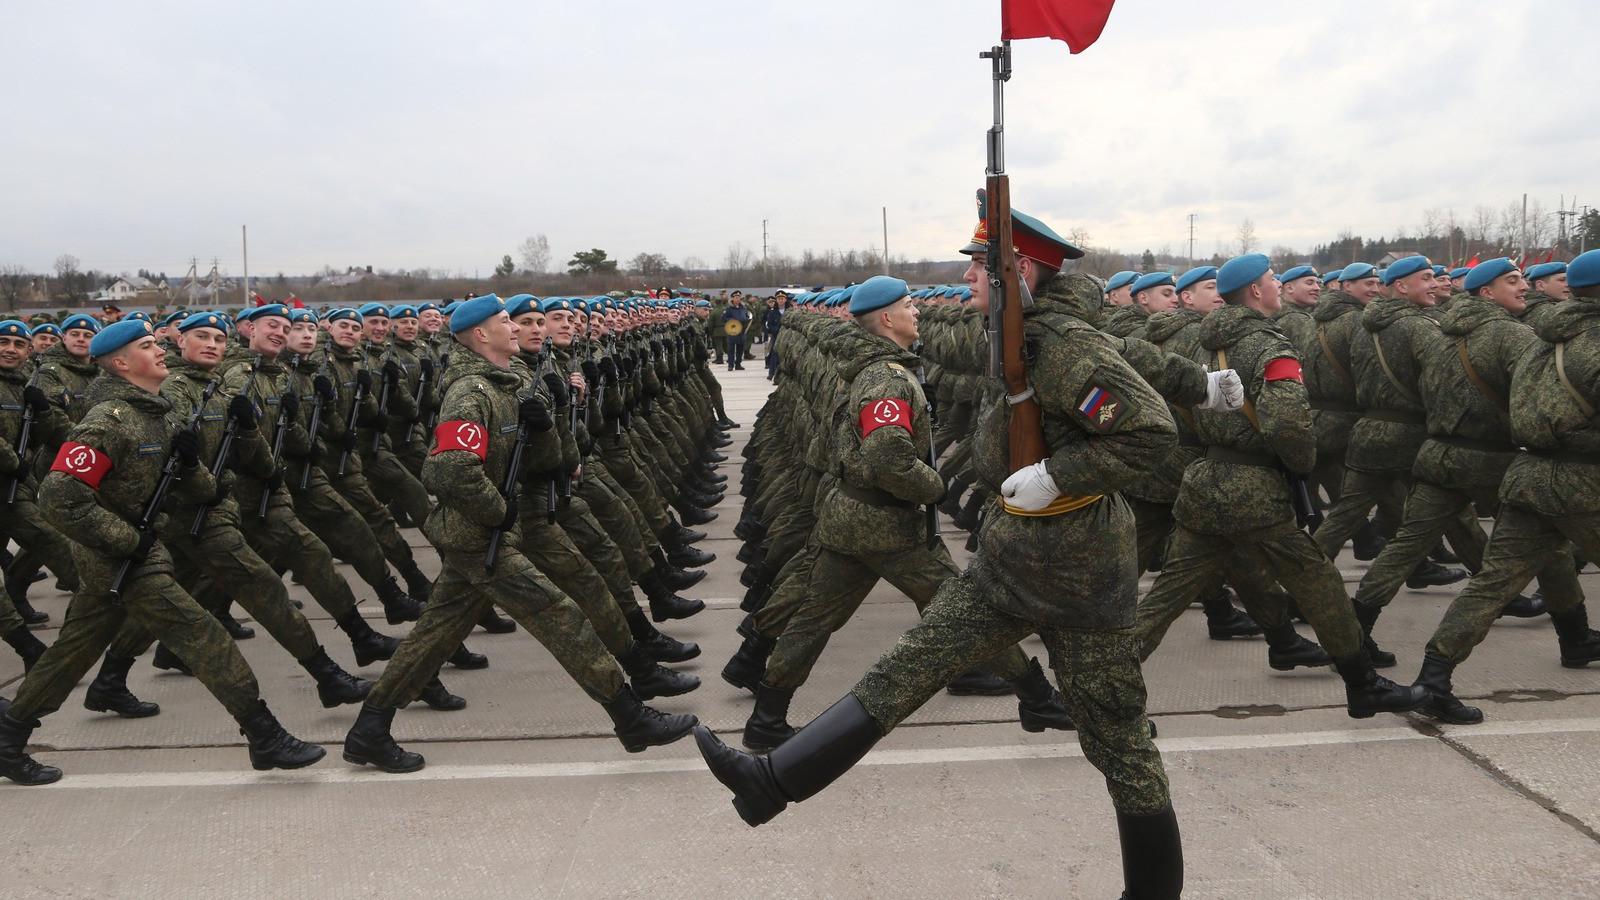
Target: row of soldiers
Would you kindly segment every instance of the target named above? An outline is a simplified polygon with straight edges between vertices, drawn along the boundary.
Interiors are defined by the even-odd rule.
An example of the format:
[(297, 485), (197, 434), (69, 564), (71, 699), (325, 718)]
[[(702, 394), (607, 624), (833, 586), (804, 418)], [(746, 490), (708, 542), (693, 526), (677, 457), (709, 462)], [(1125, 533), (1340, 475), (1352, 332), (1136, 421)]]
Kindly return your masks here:
[[(1265, 633), (1273, 669), (1333, 665), (1344, 682), (1351, 717), (1416, 711), (1450, 723), (1482, 721), (1452, 694), (1451, 674), (1502, 615), (1550, 615), (1563, 667), (1600, 660), (1600, 634), (1589, 628), (1572, 548), (1600, 552), (1600, 472), (1590, 427), (1600, 403), (1600, 252), (1523, 272), (1505, 258), (1449, 273), (1419, 255), (1379, 270), (1361, 263), (1324, 277), (1305, 265), (1278, 274), (1260, 253), (1189, 271), (1100, 280), (1059, 270), (1079, 253), (1036, 218), (1013, 214), (1024, 294), (1030, 392), (1016, 399), (989, 372), (987, 238), (980, 224), (965, 287), (912, 291), (893, 278), (799, 298), (779, 341), (782, 374), (745, 451), (740, 558), (746, 561), (743, 642), (722, 676), (757, 699), (742, 736), (750, 756), (696, 731), (702, 753), (747, 823), (757, 825), (829, 785), (940, 687), (979, 686), (1017, 694), (1024, 728), (1076, 728), (1087, 758), (1105, 773), (1121, 827), (1130, 898), (1178, 896), (1182, 859), (1138, 670), (1184, 607), (1202, 602), (1213, 638)], [(826, 643), (881, 577), (912, 598), (923, 618), (841, 700), (801, 730), (786, 722), (787, 707)], [(1429, 642), (1414, 684), (1397, 684), (1377, 673), (1397, 662), (1371, 639), (1374, 621), (1401, 584), (1443, 584), (1461, 577), (1428, 561), (1443, 536), (1473, 575)], [(1010, 406), (1031, 396), (1042, 406), (1049, 459), (1012, 473), (1005, 463)], [(1377, 506), (1381, 550), (1353, 599), (1332, 560)], [(969, 518), (958, 498), (973, 490), (974, 562), (959, 572), (938, 540), (936, 507)], [(1030, 632), (1046, 639), (1061, 691), (1013, 643)], [(1152, 590), (1138, 597), (1138, 575), (1159, 567)], [(1320, 644), (1295, 632), (1294, 617), (1308, 620)], [(1478, 513), (1496, 517), (1493, 539), (1483, 537)], [(1518, 594), (1537, 575), (1543, 591), (1533, 599)], [(805, 466), (784, 465), (799, 446)], [(1226, 581), (1250, 615), (1233, 608)]]
[[(439, 668), (484, 669), (489, 661), (462, 643), (474, 626), (501, 633), (523, 626), (553, 650), (578, 683), (612, 715), (619, 739), (632, 751), (684, 737), (695, 719), (661, 713), (642, 701), (694, 691), (699, 680), (661, 665), (692, 659), (700, 648), (664, 635), (653, 624), (697, 614), (705, 605), (675, 593), (698, 582), (714, 555), (694, 547), (727, 478), (715, 472), (730, 427), (699, 324), (709, 309), (686, 302), (487, 296), (456, 303), (339, 308), (323, 315), (270, 303), (233, 319), (211, 311), (160, 324), (136, 317), (103, 328), (87, 315), (60, 322), (62, 342), (33, 358), (31, 329), (19, 320), (0, 323), (0, 463), (8, 507), (0, 535), (21, 547), (9, 564), (0, 625), (28, 672), (0, 719), (0, 774), (24, 784), (50, 783), (62, 774), (25, 754), (27, 738), (103, 654), (104, 661), (85, 697), (87, 708), (141, 718), (161, 711), (130, 693), (125, 679), (136, 658), (158, 640), (154, 664), (196, 676), (241, 724), (256, 768), (309, 766), (326, 752), (289, 736), (266, 706), (235, 641), (254, 636), (225, 612), (235, 601), (313, 676), (323, 706), (363, 705), (344, 747), (345, 759), (410, 772), (424, 763), (388, 737), (394, 710), (416, 699), (443, 711), (466, 706), (439, 678)], [(376, 683), (352, 675), (333, 661), (286, 592), (284, 573), (301, 583), (348, 637), (358, 667), (389, 661)], [(25, 600), (41, 564), (75, 595), (56, 640), (47, 649), (27, 628), (43, 619)], [(348, 562), (379, 598), (389, 623), (417, 622), (404, 640), (380, 634), (364, 620), (334, 558)], [(437, 580), (422, 574), (396, 519), (418, 525), (443, 562)]]

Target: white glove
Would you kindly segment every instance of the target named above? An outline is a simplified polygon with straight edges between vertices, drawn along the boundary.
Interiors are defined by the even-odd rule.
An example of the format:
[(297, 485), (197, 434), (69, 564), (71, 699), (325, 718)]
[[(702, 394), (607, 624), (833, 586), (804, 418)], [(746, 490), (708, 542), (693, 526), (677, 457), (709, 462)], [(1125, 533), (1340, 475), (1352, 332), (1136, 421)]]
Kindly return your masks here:
[(1001, 493), (1009, 505), (1025, 511), (1039, 511), (1050, 505), (1061, 493), (1047, 469), (1047, 459), (1021, 469), (1009, 476), (1002, 485)]
[(1243, 404), (1245, 397), (1243, 385), (1236, 372), (1231, 369), (1225, 369), (1207, 373), (1207, 398), (1199, 408), (1216, 411), (1230, 411), (1239, 409)]

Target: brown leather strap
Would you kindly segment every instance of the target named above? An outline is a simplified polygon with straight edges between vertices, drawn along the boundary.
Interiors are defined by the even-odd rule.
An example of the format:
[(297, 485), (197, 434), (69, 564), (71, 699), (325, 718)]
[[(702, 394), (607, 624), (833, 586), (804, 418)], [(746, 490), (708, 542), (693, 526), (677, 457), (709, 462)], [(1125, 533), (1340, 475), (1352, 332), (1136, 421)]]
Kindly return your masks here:
[(1333, 352), (1325, 332), (1325, 323), (1318, 322), (1316, 330), (1317, 337), (1325, 359), (1338, 377), (1354, 395), (1356, 387), (1353, 377), (1346, 367), (1342, 365)]
[[(1255, 431), (1260, 432), (1260, 425), (1254, 403), (1246, 396), (1240, 410), (1246, 417)], [(1225, 349), (1219, 347), (1216, 353), (1216, 367), (1218, 371), (1228, 368), (1228, 361)], [(1241, 378), (1241, 384), (1245, 380)]]
[(1396, 377), (1387, 361), (1381, 342), (1380, 334), (1376, 332), (1368, 332), (1375, 350), (1378, 363), (1391, 385), (1401, 396), (1415, 405), (1419, 406), (1423, 405), (1419, 396)]
[(1596, 409), (1573, 385), (1565, 371), (1564, 360), (1564, 348), (1567, 342), (1556, 342), (1554, 346), (1555, 365), (1558, 377), (1564, 388), (1586, 416), (1592, 419), (1596, 416)]
[(1461, 337), (1456, 340), (1457, 354), (1467, 377), (1491, 407), (1502, 422), (1509, 422), (1509, 408), (1506, 400), (1483, 379), (1471, 361), (1467, 338)]

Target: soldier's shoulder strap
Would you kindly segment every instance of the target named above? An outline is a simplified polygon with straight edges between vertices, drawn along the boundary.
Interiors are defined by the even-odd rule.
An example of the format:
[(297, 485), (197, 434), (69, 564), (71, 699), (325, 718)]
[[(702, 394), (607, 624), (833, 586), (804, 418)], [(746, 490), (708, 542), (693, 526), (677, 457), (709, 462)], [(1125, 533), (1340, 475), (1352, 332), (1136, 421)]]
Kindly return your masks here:
[(1326, 323), (1318, 321), (1316, 325), (1316, 335), (1324, 358), (1340, 380), (1353, 393), (1356, 389), (1355, 382), (1350, 372), (1337, 357), (1332, 348), (1326, 333)]
[[(1457, 355), (1469, 380), (1493, 409), (1498, 417), (1503, 421), (1509, 421), (1508, 403), (1506, 399), (1485, 381), (1472, 362), (1469, 351), (1467, 337), (1464, 335), (1457, 338), (1456, 343)], [(1561, 377), (1565, 383), (1564, 372)]]
[(1561, 384), (1587, 418), (1593, 419), (1597, 413), (1595, 406), (1579, 392), (1566, 373), (1564, 361), (1566, 341), (1554, 343), (1554, 360), (1556, 372)]
[(1375, 350), (1376, 358), (1382, 371), (1391, 385), (1403, 398), (1416, 405), (1421, 406), (1422, 402), (1419, 396), (1412, 389), (1397, 378), (1387, 360), (1382, 344), (1380, 332), (1368, 332)]

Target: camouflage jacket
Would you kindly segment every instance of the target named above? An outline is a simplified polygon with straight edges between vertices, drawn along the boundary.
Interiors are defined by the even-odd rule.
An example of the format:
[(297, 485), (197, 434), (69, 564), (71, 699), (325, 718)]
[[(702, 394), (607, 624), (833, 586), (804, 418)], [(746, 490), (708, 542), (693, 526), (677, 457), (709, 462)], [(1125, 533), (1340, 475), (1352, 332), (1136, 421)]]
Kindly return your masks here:
[[(390, 402), (390, 421), (386, 434), (392, 447), (397, 448), (427, 441), (422, 420), (437, 404), (438, 368), (427, 345), (420, 339), (409, 343), (391, 339), (389, 346), (391, 358), (400, 366), (402, 382), (392, 390), (398, 394)], [(421, 384), (425, 367), (431, 371), (427, 384)], [(403, 402), (398, 393), (405, 394)]]
[[(361, 349), (361, 367), (372, 374), (371, 413), (384, 412), (388, 420), (386, 429), (379, 441), (380, 447), (392, 450), (394, 445), (390, 435), (403, 433), (415, 424), (420, 415), (414, 395), (415, 382), (421, 371), (413, 348), (403, 349), (392, 342), (382, 345), (362, 344)], [(376, 429), (366, 421), (358, 420), (358, 448), (363, 455), (371, 455), (374, 439), (378, 437)], [(399, 379), (388, 384), (386, 403), (384, 397), (386, 363), (393, 361), (399, 370)], [(335, 359), (339, 355), (335, 347)]]
[(1267, 318), (1245, 306), (1228, 305), (1208, 315), (1199, 326), (1200, 344), (1194, 361), (1220, 367), (1223, 355), (1242, 381), (1247, 405), (1238, 411), (1194, 410), (1197, 432), (1208, 454), (1187, 469), (1173, 514), (1180, 524), (1202, 534), (1237, 534), (1294, 522), (1284, 471), (1309, 472), (1315, 464), (1316, 446), (1299, 360), (1289, 339)]
[[(109, 588), (122, 560), (135, 550), (140, 540), (136, 525), (154, 493), (169, 453), (172, 430), (170, 420), (171, 402), (117, 377), (97, 378), (83, 397), (90, 410), (68, 434), (56, 464), (39, 488), (39, 507), (46, 521), (74, 543), (73, 556), (84, 592), (103, 593)], [(216, 483), (203, 465), (182, 473), (170, 495), (193, 502), (208, 500), (216, 494)], [(133, 570), (132, 576), (172, 572), (171, 557), (158, 542), (146, 560)], [(96, 463), (107, 466), (96, 487), (92, 483)], [(157, 532), (161, 531), (163, 515), (156, 522)]]
[(372, 383), (356, 414), (356, 449), (350, 453), (346, 468), (346, 474), (362, 473), (361, 458), (371, 445), (373, 431), (361, 424), (378, 413), (378, 395), (382, 373), (369, 370), (366, 365), (366, 355), (360, 348), (348, 350), (341, 348), (330, 341), (301, 366), (302, 371), (309, 366), (312, 371), (324, 371), (334, 387), (335, 397), (331, 404), (325, 405), (322, 417), (321, 434), (326, 450), (321, 463), (331, 479), (337, 476), (338, 461), (342, 454), (349, 416), (362, 372), (367, 372)]
[[(1594, 515), (1600, 511), (1600, 434), (1591, 410), (1600, 409), (1600, 301), (1577, 298), (1564, 302), (1536, 329), (1540, 341), (1532, 345), (1517, 362), (1510, 387), (1512, 437), (1529, 451), (1514, 458), (1501, 484), (1501, 501), (1524, 506), (1549, 516)], [(1562, 365), (1558, 373), (1555, 345), (1562, 344)], [(1584, 403), (1571, 396), (1575, 391)], [(1569, 391), (1560, 374), (1573, 389)]]
[(1560, 307), (1563, 302), (1543, 292), (1530, 290), (1524, 298), (1525, 308), (1516, 318), (1537, 332), (1543, 322), (1548, 321)]
[(1370, 303), (1360, 319), (1363, 332), (1352, 339), (1351, 350), (1352, 373), (1356, 379), (1358, 400), (1364, 412), (1352, 430), (1346, 455), (1346, 465), (1351, 469), (1376, 473), (1409, 475), (1418, 452), (1426, 436), (1425, 409), (1418, 388), (1422, 372), (1422, 361), (1433, 355), (1444, 342), (1438, 322), (1427, 314), (1425, 308), (1397, 299), (1379, 299)]
[(97, 365), (87, 359), (80, 359), (69, 354), (63, 344), (57, 344), (39, 356), (37, 369), (38, 379), (37, 384), (51, 402), (64, 410), (69, 420), (75, 423), (82, 420), (90, 405), (87, 400), (86, 393), (88, 386), (98, 375), (100, 371)]
[[(200, 468), (210, 469), (214, 467), (228, 422), (228, 407), (232, 397), (222, 392), (219, 374), (182, 360), (169, 367), (169, 375), (161, 386), (160, 395), (170, 403), (169, 423), (174, 431), (185, 426), (198, 413), (197, 428), (200, 438)], [(230, 494), (214, 507), (210, 515), (224, 517), (237, 522), (238, 506), (230, 492), (237, 481), (236, 471), (244, 471), (256, 478), (265, 479), (273, 473), (275, 466), (259, 425), (253, 430), (237, 432), (230, 453), (219, 476), (220, 488)], [(211, 501), (212, 497), (199, 498), (174, 496), (168, 498), (165, 511), (172, 515), (172, 536), (187, 535), (198, 506)], [(202, 408), (206, 387), (218, 381), (218, 388)], [(242, 367), (250, 369), (253, 356), (247, 355)]]
[[(22, 396), (31, 376), (20, 367), (13, 370), (0, 370), (0, 477), (0, 489), (8, 484), (11, 476), (18, 478), (17, 495), (20, 499), (32, 499), (36, 485), (34, 470), (38, 460), (48, 453), (51, 457), (71, 426), (66, 413), (53, 403), (48, 412), (32, 420), (26, 458), (19, 459), (16, 452), (25, 406)], [(0, 505), (4, 505), (4, 494), (0, 492)]]
[(1124, 337), (1132, 334), (1145, 326), (1148, 316), (1136, 302), (1126, 305), (1112, 308), (1101, 316), (1099, 327), (1102, 331), (1115, 336)]
[(1135, 338), (1124, 339), (1124, 357), (1166, 400), (1178, 430), (1179, 444), (1162, 464), (1156, 467), (1150, 478), (1137, 481), (1125, 490), (1126, 495), (1150, 503), (1170, 505), (1176, 501), (1185, 469), (1199, 456), (1199, 439), (1194, 429), (1193, 406), (1206, 400), (1205, 368), (1191, 361), (1198, 344), (1199, 325), (1205, 315), (1193, 310), (1180, 308), (1153, 314), (1148, 318), (1143, 341)]
[[(238, 364), (225, 363), (219, 369), (223, 382), (221, 393), (230, 397), (244, 394), (252, 397), (262, 415), (259, 427), (263, 455), (257, 464), (238, 467), (232, 495), (246, 515), (255, 515), (263, 492), (274, 474), (281, 472), (286, 483), (298, 485), (300, 470), (314, 445), (307, 429), (310, 410), (315, 401), (314, 388), (309, 397), (301, 396), (295, 414), (284, 420), (282, 398), (287, 395), (300, 393), (295, 373), (280, 360), (261, 357), (252, 365), (248, 359)], [(291, 505), (288, 485), (279, 484), (268, 507)], [(282, 458), (273, 459), (271, 449), (281, 426), (283, 430)]]
[[(525, 467), (520, 496), (524, 513), (544, 513), (549, 511), (549, 485), (563, 474), (571, 474), (581, 462), (577, 446), (569, 425), (569, 415), (564, 408), (559, 409), (543, 380), (545, 372), (559, 372), (543, 354), (522, 351), (512, 361), (512, 368), (520, 382), (519, 394), (538, 394), (549, 406), (556, 426), (546, 433), (530, 435), (524, 454)], [(475, 353), (461, 352), (460, 359), (472, 359), (479, 366), (486, 365)], [(441, 386), (453, 384), (455, 379), (447, 377)]]
[(1303, 379), (1312, 409), (1312, 419), (1319, 453), (1334, 459), (1343, 455), (1348, 444), (1350, 432), (1360, 418), (1361, 407), (1357, 397), (1351, 358), (1351, 343), (1363, 335), (1360, 323), (1364, 305), (1347, 293), (1336, 290), (1323, 293), (1311, 314), (1313, 324), (1307, 346), (1301, 346), (1293, 333), (1286, 331), (1301, 358)]
[[(1096, 315), (1101, 293), (1098, 283), (1084, 274), (1060, 274), (1042, 286), (1024, 317), (1029, 376), (1041, 408), (1043, 433), (1049, 455), (1046, 467), (1067, 505), (1083, 504), (1055, 515), (1022, 515), (1006, 512), (997, 497), (989, 503), (972, 572), (992, 604), (1007, 612), (1052, 627), (1100, 629), (1129, 627), (1133, 621), (1138, 582), (1134, 519), (1120, 492), (1161, 465), (1176, 444), (1176, 428), (1163, 400), (1120, 355), (1118, 343), (1083, 317)], [(973, 451), (975, 473), (998, 495), (1001, 483), (1010, 475), (1008, 431), (1011, 408), (999, 383), (991, 381), (980, 401)]]

